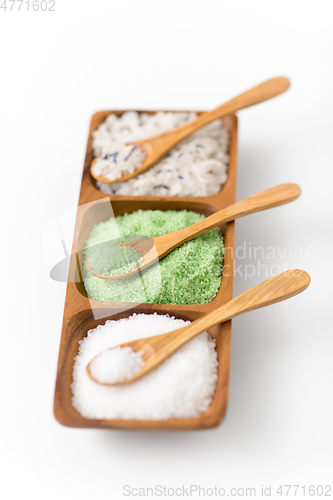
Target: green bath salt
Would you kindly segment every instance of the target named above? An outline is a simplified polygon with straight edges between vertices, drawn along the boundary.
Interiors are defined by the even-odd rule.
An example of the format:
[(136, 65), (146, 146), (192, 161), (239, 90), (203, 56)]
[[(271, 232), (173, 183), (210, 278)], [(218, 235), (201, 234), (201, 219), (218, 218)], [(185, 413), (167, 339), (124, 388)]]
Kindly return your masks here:
[[(84, 265), (83, 272), (84, 284), (89, 297), (96, 300), (144, 303), (175, 304), (201, 304), (211, 302), (220, 288), (224, 251), (223, 237), (219, 230), (215, 228), (186, 243), (174, 250), (157, 264), (134, 276), (118, 280), (105, 280), (92, 275)], [(191, 225), (203, 219), (204, 216), (195, 212), (184, 210), (180, 211), (172, 210), (163, 211), (157, 210), (139, 210), (130, 214), (126, 214), (95, 225), (91, 231), (84, 248), (84, 262), (97, 252), (97, 265), (101, 265), (103, 269), (108, 268), (107, 260), (99, 262), (98, 251), (104, 248), (110, 248), (110, 241), (114, 244), (135, 240), (135, 235), (141, 235), (136, 239), (149, 238), (170, 233)], [(127, 259), (125, 267), (132, 264)]]
[(130, 272), (141, 264), (143, 260), (142, 256), (134, 249), (130, 247), (124, 247), (117, 245), (111, 246), (110, 242), (104, 242), (96, 245), (89, 258), (89, 265), (93, 272), (100, 275), (106, 276), (121, 275)]

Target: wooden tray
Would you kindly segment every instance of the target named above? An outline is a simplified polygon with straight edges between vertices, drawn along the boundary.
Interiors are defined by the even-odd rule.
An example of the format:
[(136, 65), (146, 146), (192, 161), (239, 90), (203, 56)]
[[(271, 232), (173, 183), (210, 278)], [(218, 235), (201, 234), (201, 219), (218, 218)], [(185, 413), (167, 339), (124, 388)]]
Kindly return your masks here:
[[(88, 330), (93, 328), (109, 319), (118, 319), (126, 317), (134, 313), (167, 313), (186, 320), (195, 320), (232, 298), (233, 289), (234, 221), (220, 227), (224, 236), (226, 249), (221, 286), (217, 295), (211, 303), (199, 305), (124, 304), (113, 302), (93, 301), (88, 299), (81, 277), (82, 249), (93, 225), (110, 217), (110, 199), (115, 216), (141, 209), (185, 209), (192, 210), (207, 216), (234, 202), (236, 190), (237, 146), (237, 119), (235, 115), (224, 117), (223, 122), (230, 132), (230, 142), (229, 151), (230, 159), (228, 179), (220, 192), (212, 196), (200, 197), (182, 197), (132, 196), (106, 195), (97, 189), (89, 171), (90, 164), (93, 158), (92, 147), (92, 133), (105, 119), (108, 114), (113, 113), (120, 115), (125, 111), (102, 111), (93, 115), (91, 122), (80, 194), (79, 201), (80, 208), (76, 221), (65, 304), (57, 374), (54, 407), (54, 413), (57, 421), (66, 426), (88, 428), (116, 428), (158, 430), (191, 430), (215, 427), (220, 424), (225, 415), (227, 404), (231, 331), (231, 321), (210, 329), (210, 334), (215, 338), (219, 362), (217, 386), (212, 403), (206, 412), (195, 418), (160, 420), (99, 420), (83, 418), (74, 408), (71, 403), (71, 392), (72, 374), (74, 359), (78, 352), (78, 342), (86, 336)], [(95, 319), (92, 311), (92, 307), (103, 313), (103, 319)], [(155, 111), (138, 111), (155, 114)]]

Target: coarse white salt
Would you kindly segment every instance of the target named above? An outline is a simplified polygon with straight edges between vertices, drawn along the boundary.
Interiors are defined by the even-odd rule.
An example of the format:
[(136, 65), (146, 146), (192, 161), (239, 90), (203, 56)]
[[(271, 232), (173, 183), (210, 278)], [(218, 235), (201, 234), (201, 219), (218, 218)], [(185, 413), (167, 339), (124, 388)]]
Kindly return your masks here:
[(181, 328), (191, 322), (164, 315), (152, 314), (134, 314), (128, 318), (116, 321), (110, 320), (94, 329), (89, 331), (87, 337), (80, 341), (79, 351), (73, 367), (72, 404), (83, 417), (94, 419), (111, 419), (164, 420), (175, 418), (186, 418), (197, 417), (208, 409), (215, 391), (218, 365), (215, 343), (207, 331), (202, 333), (184, 346), (154, 370), (136, 381), (120, 386), (108, 386), (94, 382), (89, 376), (86, 370), (87, 365), (101, 352), (126, 342), (169, 332)]
[[(228, 153), (229, 135), (221, 120), (216, 120), (195, 132), (179, 143), (160, 161), (146, 172), (127, 181), (109, 184), (97, 182), (97, 187), (106, 194), (130, 195), (139, 196), (145, 195), (158, 196), (205, 196), (214, 194), (221, 190), (222, 185), (226, 182), (229, 159)], [(152, 115), (130, 111), (118, 117), (114, 114), (108, 115), (106, 119), (93, 134), (93, 152), (96, 157), (101, 154), (105, 156), (121, 149), (127, 142), (133, 142), (161, 134), (184, 124), (196, 118), (196, 113), (183, 113), (159, 112)], [(110, 155), (109, 161), (113, 161)]]
[(90, 373), (93, 379), (98, 382), (113, 384), (132, 377), (136, 373), (144, 366), (143, 353), (141, 352), (136, 352), (130, 347), (118, 347), (120, 346), (104, 351), (95, 358), (92, 361), (89, 366)]
[(135, 145), (122, 146), (111, 152), (103, 154), (97, 158), (94, 164), (93, 169), (94, 174), (110, 180), (115, 180), (127, 174), (132, 174), (134, 170), (141, 166), (146, 158), (146, 154), (141, 149)]

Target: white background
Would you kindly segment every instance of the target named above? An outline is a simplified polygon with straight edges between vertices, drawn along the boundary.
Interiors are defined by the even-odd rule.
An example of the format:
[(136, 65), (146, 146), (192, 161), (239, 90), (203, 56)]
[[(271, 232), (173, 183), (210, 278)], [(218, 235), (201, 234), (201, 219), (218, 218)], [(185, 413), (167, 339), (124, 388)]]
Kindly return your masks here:
[[(21, 12), (0, 9), (0, 98), (2, 255), (1, 402), (1, 448), (3, 477), (0, 484), (5, 499), (122, 499), (122, 485), (140, 486), (198, 484), (208, 487), (256, 487), (259, 497), (262, 485), (273, 484), (272, 497), (280, 484), (332, 484), (333, 417), (332, 308), (332, 134), (332, 53), (333, 43), (331, 2), (326, 1), (269, 1), (107, 0), (73, 1), (56, 0), (55, 12), (35, 12), (22, 5)], [(287, 75), (293, 84), (283, 96), (239, 113), (238, 199), (283, 182), (297, 182), (304, 191), (300, 199), (292, 204), (241, 220), (236, 223), (236, 245), (288, 248), (288, 255), (266, 263), (306, 269), (313, 279), (307, 292), (286, 302), (235, 319), (233, 331), (228, 414), (220, 427), (206, 432), (160, 433), (67, 429), (56, 422), (51, 411), (66, 285), (49, 280), (40, 239), (46, 222), (77, 205), (89, 122), (93, 111), (110, 108), (210, 109), (269, 77)], [(251, 278), (235, 276), (235, 295), (266, 278), (257, 274)], [(255, 262), (248, 257), (236, 263), (243, 266)], [(311, 247), (316, 254), (306, 257), (305, 249)], [(304, 255), (294, 254), (300, 246)]]

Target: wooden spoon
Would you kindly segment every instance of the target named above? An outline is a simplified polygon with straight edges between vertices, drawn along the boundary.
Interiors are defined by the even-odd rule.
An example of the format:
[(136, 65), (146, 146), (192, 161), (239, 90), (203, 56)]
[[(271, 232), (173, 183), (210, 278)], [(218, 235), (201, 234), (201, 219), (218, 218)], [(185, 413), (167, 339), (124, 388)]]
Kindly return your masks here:
[(121, 245), (133, 248), (143, 257), (143, 262), (139, 266), (127, 273), (123, 274), (106, 276), (95, 273), (91, 268), (89, 264), (89, 259), (85, 262), (89, 271), (98, 278), (105, 279), (122, 279), (133, 275), (141, 271), (157, 262), (176, 248), (198, 236), (218, 226), (246, 215), (282, 205), (293, 201), (299, 197), (301, 191), (298, 185), (294, 184), (283, 184), (261, 192), (243, 200), (235, 203), (194, 224), (182, 229), (168, 234), (136, 241), (125, 243)]
[(204, 113), (194, 120), (170, 131), (160, 135), (147, 139), (136, 141), (135, 144), (142, 149), (146, 156), (143, 164), (132, 173), (124, 175), (114, 180), (111, 180), (94, 174), (94, 166), (98, 157), (93, 160), (91, 164), (90, 171), (91, 175), (97, 180), (106, 183), (112, 183), (125, 181), (137, 176), (149, 169), (166, 154), (173, 147), (179, 142), (203, 126), (217, 119), (255, 104), (262, 102), (278, 95), (287, 90), (290, 85), (290, 81), (284, 77), (278, 77), (267, 81), (257, 86), (238, 96), (212, 111)]
[[(142, 352), (145, 365), (136, 373), (132, 377), (113, 384), (109, 383), (102, 383), (103, 385), (121, 385), (138, 379), (150, 372), (184, 345), (205, 330), (219, 323), (222, 323), (246, 312), (273, 304), (282, 301), (300, 293), (306, 289), (310, 282), (310, 277), (305, 271), (293, 269), (277, 275), (259, 284), (226, 303), (210, 313), (194, 321), (189, 325), (168, 333), (125, 343), (119, 347), (130, 347), (136, 352)], [(86, 368), (89, 376), (96, 382), (101, 383), (98, 380), (94, 379), (90, 371), (90, 362)]]

